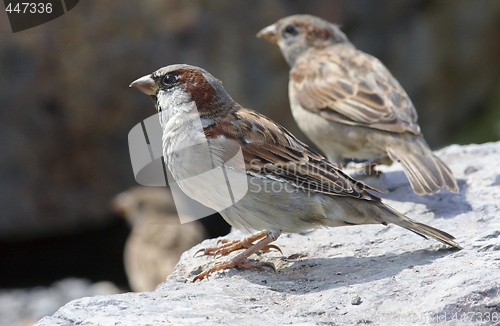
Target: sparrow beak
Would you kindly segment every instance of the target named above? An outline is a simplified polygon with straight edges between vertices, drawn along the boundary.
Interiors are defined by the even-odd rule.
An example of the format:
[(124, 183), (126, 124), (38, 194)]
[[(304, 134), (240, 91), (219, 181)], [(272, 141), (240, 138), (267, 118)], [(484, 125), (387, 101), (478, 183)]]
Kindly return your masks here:
[(144, 93), (148, 95), (155, 96), (156, 96), (158, 89), (158, 87), (153, 79), (151, 75), (146, 75), (136, 80), (129, 85), (129, 87), (133, 87)]
[(278, 40), (277, 34), (278, 36), (277, 30), (275, 24), (268, 26), (261, 30), (256, 34), (256, 37), (259, 38), (266, 40), (271, 43), (273, 44), (277, 44)]

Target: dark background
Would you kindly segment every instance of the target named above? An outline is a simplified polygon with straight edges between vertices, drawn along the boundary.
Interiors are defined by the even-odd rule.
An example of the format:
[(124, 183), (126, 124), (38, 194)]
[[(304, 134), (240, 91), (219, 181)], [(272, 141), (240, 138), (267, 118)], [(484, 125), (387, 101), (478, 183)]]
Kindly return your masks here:
[(123, 243), (128, 232), (127, 224), (110, 212), (109, 202), (113, 196), (135, 184), (128, 151), (127, 134), (133, 126), (155, 113), (151, 99), (128, 87), (130, 82), (163, 66), (175, 63), (187, 63), (203, 67), (219, 78), (235, 100), (276, 120), (306, 141), (297, 128), (289, 111), (287, 90), (288, 68), (277, 47), (255, 38), (256, 32), (284, 16), (300, 13), (309, 13), (339, 24), (350, 39), (358, 48), (381, 59), (409, 93), (418, 111), (420, 124), (430, 147), (439, 148), (449, 144), (495, 141), (500, 139), (500, 1), (471, 0), (415, 0), (399, 1), (341, 0), (335, 1), (235, 0), (197, 1), (175, 0), (122, 1), (118, 0), (84, 0), (65, 15), (43, 25), (13, 35), (4, 12), (0, 16), (0, 287), (13, 287), (47, 283), (68, 276), (86, 277), (96, 281), (106, 279), (121, 284), (126, 283), (121, 265)]

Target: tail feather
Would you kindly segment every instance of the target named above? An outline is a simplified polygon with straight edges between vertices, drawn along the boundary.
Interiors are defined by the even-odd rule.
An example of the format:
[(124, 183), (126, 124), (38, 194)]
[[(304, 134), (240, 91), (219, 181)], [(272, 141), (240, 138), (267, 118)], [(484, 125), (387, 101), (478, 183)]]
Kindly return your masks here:
[(413, 220), (405, 216), (389, 206), (381, 203), (381, 209), (387, 213), (382, 215), (384, 216), (379, 215), (374, 218), (379, 222), (383, 224), (392, 223), (409, 230), (425, 238), (430, 237), (435, 239), (443, 243), (454, 247), (459, 249), (463, 249), (460, 245), (455, 242), (455, 237), (448, 233), (438, 229), (422, 223)]
[(427, 239), (428, 237), (433, 238), (443, 243), (462, 250), (462, 247), (454, 241), (455, 237), (448, 233), (438, 229), (411, 219), (379, 200), (370, 200), (355, 198), (343, 197), (342, 200), (336, 200), (334, 205), (327, 205), (328, 208), (333, 207), (335, 208), (325, 212), (325, 219), (320, 220), (323, 225), (333, 227), (348, 225), (373, 224), (381, 224), (386, 225), (392, 223), (411, 231)]
[(387, 148), (387, 153), (392, 160), (400, 162), (414, 192), (419, 195), (432, 194), (438, 192), (440, 189), (445, 188), (453, 192), (458, 192), (458, 187), (456, 181), (452, 174), (451, 170), (437, 157), (431, 151), (423, 139), (415, 139), (412, 143), (411, 148), (403, 148), (400, 146)]
[(440, 168), (443, 174), (444, 184), (446, 188), (447, 189), (452, 192), (458, 192), (459, 189), (456, 180), (448, 166), (437, 157), (435, 155), (434, 157), (436, 161), (440, 166)]

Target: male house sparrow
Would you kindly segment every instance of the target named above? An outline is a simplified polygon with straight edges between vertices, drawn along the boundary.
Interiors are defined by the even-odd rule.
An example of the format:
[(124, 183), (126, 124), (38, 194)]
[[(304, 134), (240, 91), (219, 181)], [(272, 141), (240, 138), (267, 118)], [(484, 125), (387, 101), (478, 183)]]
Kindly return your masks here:
[[(199, 274), (194, 280), (201, 280), (212, 272), (237, 266), (248, 268), (274, 267), (267, 263), (251, 261), (246, 258), (258, 251), (276, 247), (269, 244), (277, 239), (282, 232), (295, 233), (325, 226), (331, 227), (360, 224), (393, 223), (410, 230), (424, 237), (429, 236), (453, 247), (460, 248), (453, 236), (445, 232), (412, 220), (386, 205), (381, 200), (366, 190), (371, 188), (351, 178), (299, 140), (283, 127), (257, 112), (242, 107), (231, 98), (219, 81), (203, 69), (187, 65), (172, 65), (160, 69), (135, 81), (130, 85), (154, 98), (163, 132), (162, 142), (165, 161), (182, 190), (190, 197), (216, 210), (225, 199), (223, 194), (228, 185), (227, 180), (207, 177), (205, 162), (212, 160), (212, 166), (230, 161), (236, 145), (243, 155), (243, 178), (231, 183), (231, 188), (241, 189), (247, 186), (248, 190), (240, 200), (220, 211), (226, 221), (238, 229), (258, 232), (242, 240), (227, 242), (216, 248), (207, 248), (204, 253), (226, 254), (232, 251), (245, 248), (243, 252), (231, 260), (218, 263), (211, 268)], [(211, 156), (203, 158), (203, 146), (198, 144), (207, 144)], [(227, 174), (234, 173), (238, 166), (232, 167), (228, 164), (225, 169)], [(204, 176), (198, 178), (192, 177), (199, 174)], [(185, 149), (192, 145), (193, 151)], [(193, 182), (180, 182), (188, 179)]]
[(400, 162), (407, 177), (415, 193), (419, 195), (432, 194), (444, 188), (454, 192), (459, 191), (456, 182), (450, 170), (429, 148), (417, 123), (417, 113), (409, 97), (402, 87), (385, 66), (376, 58), (357, 49), (337, 26), (317, 17), (306, 15), (294, 15), (282, 19), (258, 32), (257, 37), (278, 45), (285, 59), (291, 68), (289, 78), (289, 97), (292, 113), (299, 127), (326, 155), (331, 162), (341, 164), (345, 158), (368, 160), (373, 163), (391, 164), (393, 160)]

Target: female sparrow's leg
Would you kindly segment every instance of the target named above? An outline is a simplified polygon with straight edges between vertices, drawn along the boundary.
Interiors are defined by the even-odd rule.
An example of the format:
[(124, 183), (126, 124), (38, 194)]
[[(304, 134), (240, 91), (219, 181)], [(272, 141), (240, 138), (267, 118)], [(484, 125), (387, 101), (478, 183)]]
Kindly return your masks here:
[[(276, 272), (275, 266), (271, 263), (254, 261), (248, 261), (247, 258), (258, 251), (263, 250), (267, 250), (270, 248), (279, 248), (269, 244), (277, 239), (282, 232), (270, 231), (261, 231), (257, 233), (238, 241), (244, 245), (239, 246), (238, 249), (247, 248), (246, 250), (230, 260), (217, 263), (212, 267), (197, 275), (193, 280), (193, 282), (204, 279), (214, 272), (221, 270), (237, 267), (262, 269), (263, 267), (267, 267)], [(260, 240), (254, 244), (252, 243), (257, 240)], [(236, 248), (230, 251), (238, 250)], [(231, 241), (232, 243), (237, 241)], [(227, 254), (228, 252), (223, 253)]]

